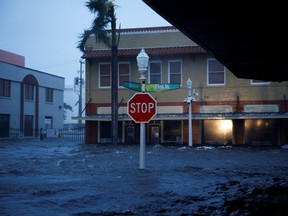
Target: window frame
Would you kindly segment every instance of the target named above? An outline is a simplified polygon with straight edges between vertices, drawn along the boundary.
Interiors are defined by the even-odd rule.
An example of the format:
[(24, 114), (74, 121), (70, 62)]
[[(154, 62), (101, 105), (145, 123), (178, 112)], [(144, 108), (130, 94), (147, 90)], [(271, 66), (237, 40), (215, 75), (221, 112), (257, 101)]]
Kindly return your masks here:
[[(148, 83), (151, 84), (161, 84), (162, 82), (162, 61), (158, 61), (160, 60), (156, 61), (149, 61), (148, 72)], [(160, 65), (160, 74), (159, 72), (160, 76), (160, 83), (151, 83), (151, 66), (150, 66), (152, 62), (152, 64), (159, 63)]]
[(24, 86), (24, 96), (25, 100), (34, 101), (34, 86), (33, 84), (29, 84), (25, 83)]
[(51, 116), (45, 116), (44, 125), (45, 123), (45, 129), (53, 129), (53, 117)]
[(268, 85), (272, 83), (270, 81), (266, 81), (260, 80), (251, 79), (250, 82), (251, 85)]
[(48, 103), (53, 103), (53, 102), (54, 96), (53, 98), (54, 94), (53, 96), (54, 93), (53, 88), (50, 88), (46, 87), (45, 90), (45, 102)]
[[(179, 86), (182, 86), (182, 67), (183, 63), (182, 65), (182, 60), (178, 59), (180, 60), (169, 60), (168, 63), (168, 83), (174, 83), (176, 82), (171, 82), (171, 74), (173, 75), (173, 74), (177, 75), (178, 73), (180, 76), (180, 83), (176, 83), (181, 85)], [(170, 70), (171, 66), (170, 63), (174, 63), (172, 62), (179, 62), (180, 64), (180, 72), (176, 73), (172, 72), (174, 73), (171, 73), (171, 69)]]
[(123, 66), (124, 64), (128, 65), (128, 74), (125, 75), (128, 76), (128, 80), (126, 81), (130, 82), (130, 73), (131, 69), (130, 62), (118, 62), (118, 87), (120, 88), (124, 88), (124, 86), (120, 84), (120, 76), (121, 78), (120, 71), (120, 67), (121, 63)]
[(11, 97), (11, 81), (9, 80), (0, 78), (0, 97), (7, 97), (7, 98)]
[[(226, 67), (216, 59), (214, 58), (208, 58), (207, 61), (207, 70), (206, 68), (207, 74), (206, 72), (207, 76), (207, 86), (225, 86), (226, 84)], [(210, 83), (209, 80), (211, 71), (209, 69), (209, 63), (212, 61), (216, 61), (223, 66), (223, 78), (224, 82), (222, 83)], [(221, 72), (222, 74), (222, 71), (214, 71), (212, 73), (219, 73)]]
[[(101, 62), (100, 64), (99, 62), (98, 69), (99, 73), (98, 74), (98, 88), (111, 88), (111, 83), (112, 85), (111, 80), (111, 74), (112, 76), (111, 72), (112, 74), (111, 69), (111, 63), (109, 62)], [(109, 75), (104, 76), (102, 75), (101, 74), (101, 66), (104, 65), (109, 65), (110, 69), (110, 71)], [(101, 86), (101, 77), (109, 77), (109, 85), (107, 86)]]

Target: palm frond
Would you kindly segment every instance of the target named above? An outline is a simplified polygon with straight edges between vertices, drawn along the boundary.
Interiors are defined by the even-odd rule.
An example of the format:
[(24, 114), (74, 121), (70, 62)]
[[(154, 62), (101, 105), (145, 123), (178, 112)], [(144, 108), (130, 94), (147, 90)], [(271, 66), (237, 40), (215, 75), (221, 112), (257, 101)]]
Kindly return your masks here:
[(84, 33), (79, 36), (80, 40), (78, 42), (77, 48), (79, 48), (84, 54), (85, 50), (85, 46), (86, 42), (91, 34), (92, 34), (92, 31), (90, 30), (85, 30)]
[(89, 9), (91, 13), (105, 13), (106, 9), (106, 4), (108, 0), (91, 0), (87, 2), (86, 1), (86, 5), (88, 9)]
[(80, 36), (80, 40), (77, 47), (78, 48), (83, 52), (85, 52), (85, 44), (91, 34), (95, 35), (95, 38), (96, 42), (101, 42), (105, 44), (109, 49), (112, 45), (111, 37), (109, 37), (106, 30), (112, 22), (116, 22), (115, 7), (113, 0), (90, 0), (86, 2), (86, 5), (90, 11), (91, 12), (95, 14), (96, 16), (92, 24), (92, 25), (91, 29), (84, 31), (84, 33)]

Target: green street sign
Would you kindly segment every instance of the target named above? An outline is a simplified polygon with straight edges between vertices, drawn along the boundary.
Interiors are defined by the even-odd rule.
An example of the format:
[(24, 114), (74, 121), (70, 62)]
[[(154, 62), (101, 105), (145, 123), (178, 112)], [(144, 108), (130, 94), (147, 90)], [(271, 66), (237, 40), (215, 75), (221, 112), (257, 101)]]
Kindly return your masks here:
[[(178, 89), (180, 88), (180, 84), (174, 83), (166, 83), (162, 84), (145, 84), (146, 88), (146, 92), (157, 92), (173, 90)], [(129, 82), (125, 81), (123, 84), (124, 87), (140, 92), (141, 90), (141, 85), (143, 84), (134, 82)]]
[(168, 83), (164, 83), (166, 84), (146, 84), (146, 91), (149, 92), (157, 92), (166, 91), (178, 89), (180, 88), (180, 84)]
[(129, 89), (130, 89), (140, 92), (141, 90), (141, 83), (131, 82), (124, 81), (123, 86)]

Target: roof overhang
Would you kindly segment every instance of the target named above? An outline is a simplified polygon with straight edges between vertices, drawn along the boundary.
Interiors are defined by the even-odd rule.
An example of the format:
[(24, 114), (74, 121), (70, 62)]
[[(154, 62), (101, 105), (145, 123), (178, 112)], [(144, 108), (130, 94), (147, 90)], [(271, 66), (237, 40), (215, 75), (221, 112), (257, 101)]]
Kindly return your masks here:
[[(159, 56), (180, 55), (194, 55), (205, 54), (206, 52), (204, 49), (198, 46), (180, 46), (176, 47), (161, 47), (149, 48), (145, 48), (145, 52), (151, 57), (152, 56)], [(91, 50), (86, 52), (83, 56), (82, 58), (88, 59), (95, 58), (111, 58), (112, 54), (112, 53), (111, 49), (94, 49), (96, 50)], [(134, 58), (139, 54), (140, 50), (141, 49), (129, 48), (123, 49), (119, 48), (118, 51), (117, 56), (120, 57), (129, 57), (129, 56)]]
[[(288, 117), (288, 112), (253, 112), (241, 112), (239, 113), (193, 113), (192, 115), (192, 119), (199, 120), (218, 120), (239, 119), (287, 119)], [(186, 113), (179, 114), (177, 113), (172, 113), (168, 114), (156, 114), (154, 118), (151, 120), (188, 120), (190, 116)], [(84, 117), (72, 117), (72, 120), (99, 121), (111, 121), (112, 116), (110, 115), (112, 114), (97, 114), (93, 115), (88, 115)], [(118, 117), (119, 121), (132, 121), (131, 117), (127, 114), (120, 114)]]
[(262, 1), (257, 3), (251, 3), (251, 1), (235, 1), (179, 0), (176, 2), (173, 0), (142, 0), (149, 6), (165, 19), (211, 54), (231, 71), (236, 77), (240, 78), (273, 81), (288, 81), (288, 62), (286, 54), (288, 47), (288, 32), (286, 29), (287, 21), (285, 1), (275, 3)]

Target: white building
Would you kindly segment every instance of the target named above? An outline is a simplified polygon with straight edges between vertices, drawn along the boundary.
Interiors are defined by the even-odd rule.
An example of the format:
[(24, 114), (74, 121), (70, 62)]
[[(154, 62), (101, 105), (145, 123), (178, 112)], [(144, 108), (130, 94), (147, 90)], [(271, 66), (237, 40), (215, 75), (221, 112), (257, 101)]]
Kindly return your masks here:
[(19, 135), (29, 137), (38, 136), (41, 128), (46, 129), (51, 128), (55, 128), (59, 129), (63, 128), (63, 124), (64, 84), (64, 78), (62, 77), (53, 75), (21, 66), (5, 62), (0, 60), (0, 137), (9, 137), (12, 130), (15, 129), (19, 129)]
[[(75, 86), (76, 85), (67, 85), (65, 86), (64, 95), (64, 103), (72, 107), (72, 111), (68, 109), (66, 111), (66, 119), (64, 120), (64, 124), (68, 126), (73, 127), (73, 125), (78, 124), (78, 121), (72, 119), (72, 116), (78, 116), (79, 114), (79, 87), (78, 85), (76, 89)], [(82, 103), (82, 107), (81, 111), (83, 116), (85, 115), (85, 102), (84, 87), (82, 87), (83, 91)]]

